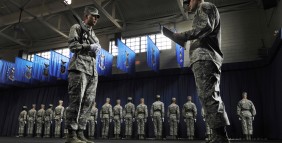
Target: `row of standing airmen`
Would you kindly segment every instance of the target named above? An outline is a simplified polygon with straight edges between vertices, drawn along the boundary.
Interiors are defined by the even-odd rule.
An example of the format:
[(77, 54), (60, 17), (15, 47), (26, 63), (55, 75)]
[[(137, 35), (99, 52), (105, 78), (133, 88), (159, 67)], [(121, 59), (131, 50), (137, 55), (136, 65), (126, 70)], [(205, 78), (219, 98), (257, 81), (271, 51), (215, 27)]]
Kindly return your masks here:
[[(125, 138), (130, 139), (132, 135), (132, 123), (136, 120), (138, 127), (137, 131), (138, 139), (145, 139), (145, 126), (148, 116), (148, 109), (144, 102), (144, 98), (140, 98), (140, 102), (135, 111), (135, 106), (132, 102), (132, 98), (128, 96), (128, 103), (122, 108), (120, 99), (116, 100), (116, 104), (113, 109), (110, 103), (110, 98), (106, 98), (106, 103), (101, 107), (100, 115), (102, 126), (102, 139), (108, 139), (110, 122), (114, 121), (114, 131), (115, 139), (119, 139), (121, 132), (121, 123), (125, 122)], [(36, 136), (39, 137), (44, 133), (43, 137), (50, 137), (50, 130), (53, 118), (55, 122), (55, 137), (60, 137), (61, 129), (61, 123), (65, 117), (64, 107), (62, 106), (63, 102), (60, 100), (58, 105), (53, 112), (52, 108), (52, 104), (50, 104), (48, 109), (44, 111), (44, 105), (41, 105), (41, 109), (36, 112), (34, 104), (28, 112), (26, 110), (26, 106), (23, 107), (23, 111), (20, 113), (19, 120), (19, 136), (23, 136), (25, 124), (27, 123), (27, 136), (33, 136), (33, 129), (36, 122)], [(248, 141), (253, 133), (252, 122), (256, 113), (255, 107), (251, 101), (247, 99), (247, 93), (243, 92), (243, 99), (238, 104), (237, 109), (237, 113), (242, 123), (243, 133)], [(162, 127), (164, 120), (165, 112), (164, 107), (164, 103), (160, 101), (160, 95), (156, 95), (156, 101), (152, 105), (150, 112), (154, 126), (154, 132), (157, 139), (162, 139)], [(188, 96), (188, 101), (183, 106), (182, 113), (187, 129), (187, 135), (189, 140), (194, 140), (194, 124), (196, 121), (197, 113), (197, 109), (190, 96)], [(176, 103), (176, 98), (172, 98), (172, 103), (168, 106), (167, 115), (170, 128), (170, 135), (173, 139), (177, 139), (178, 124), (180, 120), (180, 111), (179, 107)], [(88, 135), (90, 138), (94, 138), (95, 128), (98, 116), (98, 110), (94, 104), (89, 115), (88, 122)], [(206, 139), (210, 141), (212, 131), (206, 122)], [(204, 122), (205, 120), (205, 112), (203, 107), (201, 111)], [(67, 131), (65, 128), (64, 132), (66, 135)], [(44, 129), (42, 128), (44, 123)]]

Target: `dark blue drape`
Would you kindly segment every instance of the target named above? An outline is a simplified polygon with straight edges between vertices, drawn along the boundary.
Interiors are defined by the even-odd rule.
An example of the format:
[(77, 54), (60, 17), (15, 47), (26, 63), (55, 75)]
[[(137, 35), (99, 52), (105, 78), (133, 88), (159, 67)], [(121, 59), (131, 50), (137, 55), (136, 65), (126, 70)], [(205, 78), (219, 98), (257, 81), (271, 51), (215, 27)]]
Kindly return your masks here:
[(58, 77), (56, 78), (67, 80), (68, 70), (69, 58), (65, 56), (54, 51), (51, 51), (51, 56), (50, 63), (49, 74), (54, 77)]
[(154, 43), (150, 37), (148, 35), (147, 38), (147, 63), (148, 67), (149, 67), (156, 72), (160, 71), (159, 70), (159, 54), (160, 52), (158, 48)]
[(184, 48), (180, 46), (180, 45), (176, 43), (176, 56), (177, 62), (181, 68), (183, 68), (184, 62)]
[(113, 55), (110, 54), (110, 53), (103, 49), (102, 48), (96, 56), (96, 65), (98, 74), (101, 75), (108, 76), (112, 74), (112, 67), (113, 59)]
[(136, 55), (134, 51), (133, 51), (118, 39), (118, 49), (117, 64), (117, 68), (125, 72), (130, 74), (134, 74), (135, 70), (135, 55)]

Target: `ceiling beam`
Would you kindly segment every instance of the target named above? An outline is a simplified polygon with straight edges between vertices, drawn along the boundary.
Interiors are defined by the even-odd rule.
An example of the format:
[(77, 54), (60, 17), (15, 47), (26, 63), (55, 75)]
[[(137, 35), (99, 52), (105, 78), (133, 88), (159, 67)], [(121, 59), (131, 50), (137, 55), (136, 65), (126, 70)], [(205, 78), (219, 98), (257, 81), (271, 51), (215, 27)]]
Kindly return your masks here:
[(25, 47), (29, 47), (29, 45), (27, 45), (14, 38), (7, 35), (1, 32), (0, 31), (0, 36), (1, 36), (13, 42)]
[[(39, 22), (40, 22), (49, 28), (62, 36), (66, 38), (68, 38), (68, 36), (64, 33), (59, 30), (47, 22), (45, 21), (41, 18), (34, 15), (30, 12), (28, 10), (22, 9), (23, 11), (34, 18), (39, 20)], [(17, 3), (12, 0), (9, 1), (17, 7), (20, 8), (22, 7)]]
[(183, 7), (183, 0), (177, 0), (177, 3), (182, 15), (184, 19), (184, 20), (188, 20), (188, 16), (187, 11), (186, 13)]
[(115, 26), (121, 30), (122, 28), (122, 26), (117, 22), (115, 18), (113, 18), (100, 4), (96, 1), (98, 0), (92, 0), (93, 4), (95, 5), (97, 9), (103, 13)]
[[(26, 9), (26, 11), (30, 11), (29, 12), (34, 14), (34, 16), (39, 17), (41, 17), (55, 14), (61, 12), (70, 10), (65, 6), (62, 4), (63, 0), (58, 0), (54, 2), (49, 4), (46, 4), (45, 7), (48, 7), (48, 11), (43, 11), (42, 13), (42, 8), (39, 6), (38, 6), (31, 8)], [(19, 11), (3, 16), (0, 17), (0, 27), (13, 24), (18, 23), (19, 15)], [(73, 0), (72, 4), (71, 4), (73, 8), (78, 8), (93, 4), (93, 0)], [(22, 15), (21, 20), (22, 22), (26, 22), (35, 19), (33, 16), (29, 15)]]

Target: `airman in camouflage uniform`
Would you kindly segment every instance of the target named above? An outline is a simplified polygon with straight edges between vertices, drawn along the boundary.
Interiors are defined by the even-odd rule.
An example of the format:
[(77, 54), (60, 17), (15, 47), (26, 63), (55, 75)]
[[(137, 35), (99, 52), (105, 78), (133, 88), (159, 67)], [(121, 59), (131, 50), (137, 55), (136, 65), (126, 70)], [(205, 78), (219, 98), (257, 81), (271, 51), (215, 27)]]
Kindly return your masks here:
[(135, 114), (134, 116), (135, 112), (135, 106), (132, 102), (132, 97), (128, 97), (128, 102), (125, 106), (123, 111), (123, 115), (125, 122), (125, 133), (126, 139), (130, 139), (132, 135), (132, 125), (135, 119), (134, 120)]
[(162, 124), (164, 121), (165, 110), (164, 107), (164, 103), (160, 101), (160, 95), (157, 95), (156, 97), (156, 101), (152, 104), (151, 108), (150, 115), (152, 118), (152, 119), (154, 126), (154, 132), (157, 140), (158, 139), (162, 139)]
[(42, 133), (42, 129), (44, 122), (45, 109), (45, 105), (43, 104), (41, 104), (41, 109), (37, 111), (36, 118), (36, 128), (37, 126), (36, 131), (36, 137), (41, 137)]
[(206, 140), (209, 141), (211, 140), (212, 130), (209, 125), (206, 121), (205, 117), (206, 119), (206, 114), (204, 110), (204, 108), (202, 108), (201, 112), (204, 122), (205, 120), (206, 130)]
[(121, 130), (121, 125), (123, 118), (123, 109), (121, 105), (120, 104), (121, 102), (119, 98), (116, 102), (116, 104), (113, 109), (113, 115), (114, 127), (114, 131), (115, 139), (119, 139), (120, 134)]
[(32, 109), (29, 110), (27, 115), (28, 125), (28, 129), (27, 133), (29, 137), (32, 137), (33, 135), (34, 126), (36, 118), (36, 108), (35, 110), (36, 106), (35, 104), (32, 104)]
[(147, 121), (148, 116), (148, 112), (147, 105), (144, 104), (144, 98), (141, 98), (140, 100), (140, 104), (136, 107), (135, 116), (137, 121), (138, 129), (138, 135), (139, 137), (137, 138), (141, 139), (144, 139), (145, 137), (145, 125)]
[(51, 104), (49, 104), (49, 108), (45, 111), (44, 118), (44, 137), (50, 137), (50, 130), (52, 127), (52, 122), (54, 115), (53, 117), (54, 113), (52, 107), (54, 106)]
[[(98, 53), (101, 48), (99, 41), (92, 27), (95, 26), (100, 16), (96, 8), (87, 6), (84, 11), (84, 20), (81, 25), (77, 24), (73, 25), (70, 30), (69, 35), (68, 46), (70, 50), (74, 54), (70, 62), (68, 69), (69, 72), (68, 77), (68, 81), (69, 107), (66, 113), (66, 125), (69, 130), (68, 136), (65, 142), (76, 143), (94, 143), (84, 137), (84, 130), (86, 130), (87, 120), (92, 106), (95, 100), (97, 84), (98, 82), (98, 74), (96, 68), (96, 53)], [(87, 32), (82, 29), (82, 26), (87, 28), (90, 34), (86, 35)], [(90, 36), (94, 39), (92, 44), (91, 42), (86, 36)]]
[(88, 136), (92, 139), (94, 139), (95, 129), (97, 123), (98, 113), (98, 109), (96, 107), (96, 102), (95, 102), (92, 107), (91, 112), (90, 110), (90, 115), (88, 121), (88, 126), (89, 124), (88, 131)]
[(192, 97), (190, 96), (188, 96), (188, 102), (183, 105), (182, 113), (184, 118), (184, 122), (186, 122), (187, 130), (187, 135), (189, 140), (193, 140), (194, 138), (194, 130), (195, 132), (194, 126), (194, 122), (196, 122), (197, 113), (197, 109), (195, 104), (193, 103), (192, 102)]
[(253, 127), (252, 123), (256, 114), (256, 110), (254, 105), (253, 102), (247, 99), (247, 93), (245, 92), (242, 93), (243, 99), (238, 103), (237, 108), (237, 115), (239, 116), (239, 120), (241, 120), (243, 133), (245, 136), (247, 140), (251, 140), (251, 137), (253, 133)]
[(18, 119), (19, 123), (19, 131), (18, 132), (19, 136), (17, 137), (23, 137), (24, 135), (24, 129), (27, 122), (27, 113), (26, 109), (27, 111), (27, 106), (23, 106), (22, 109), (22, 110), (19, 115)]
[(55, 137), (60, 137), (61, 129), (61, 124), (63, 120), (64, 109), (63, 105), (63, 101), (61, 100), (59, 100), (59, 105), (55, 108), (54, 112), (55, 126)]
[(194, 74), (198, 95), (203, 107), (206, 112), (206, 121), (210, 126), (213, 130), (213, 136), (210, 143), (229, 143), (227, 133), (225, 127), (230, 124), (225, 109), (225, 107), (220, 95), (219, 85), (220, 81), (221, 67), (223, 60), (223, 55), (221, 51), (221, 33), (220, 16), (218, 11), (215, 5), (211, 3), (200, 0), (184, 0), (188, 7), (189, 11), (195, 12), (194, 21), (193, 19), (192, 29), (185, 32), (173, 34), (173, 38), (184, 42), (190, 40), (191, 42), (189, 51), (190, 65)]
[(102, 107), (101, 111), (100, 112), (100, 116), (102, 124), (102, 137), (103, 139), (107, 139), (109, 134), (109, 130), (110, 122), (112, 121), (113, 115), (112, 110), (112, 106), (110, 104), (110, 98), (106, 98), (106, 102)]
[(176, 103), (176, 98), (172, 98), (172, 102), (168, 107), (167, 116), (169, 120), (170, 130), (170, 134), (174, 140), (175, 139), (176, 139), (178, 134), (177, 133), (178, 129), (178, 125), (180, 117), (180, 114), (179, 107)]

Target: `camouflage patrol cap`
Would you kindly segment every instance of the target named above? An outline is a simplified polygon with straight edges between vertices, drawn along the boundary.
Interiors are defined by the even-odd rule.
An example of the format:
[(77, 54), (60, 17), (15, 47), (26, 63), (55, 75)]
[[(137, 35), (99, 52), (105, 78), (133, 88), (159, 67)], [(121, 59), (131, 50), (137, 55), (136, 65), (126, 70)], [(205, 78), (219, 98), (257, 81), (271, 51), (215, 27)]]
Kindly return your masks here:
[(176, 101), (176, 98), (174, 97), (173, 96), (172, 101)]
[(27, 106), (24, 106), (21, 108), (26, 109), (27, 109)]
[(49, 107), (53, 107), (53, 104), (49, 104)]
[(128, 100), (132, 100), (132, 97), (128, 97)]
[(156, 98), (159, 99), (160, 99), (160, 95), (156, 95)]
[(97, 9), (94, 7), (86, 6), (84, 10), (84, 15), (90, 15), (88, 14), (95, 15), (99, 18), (100, 18), (100, 16)]

